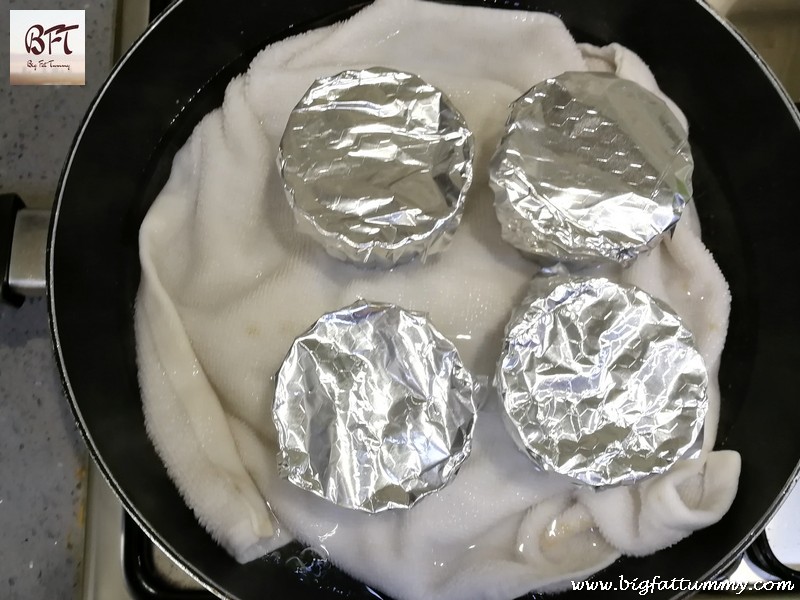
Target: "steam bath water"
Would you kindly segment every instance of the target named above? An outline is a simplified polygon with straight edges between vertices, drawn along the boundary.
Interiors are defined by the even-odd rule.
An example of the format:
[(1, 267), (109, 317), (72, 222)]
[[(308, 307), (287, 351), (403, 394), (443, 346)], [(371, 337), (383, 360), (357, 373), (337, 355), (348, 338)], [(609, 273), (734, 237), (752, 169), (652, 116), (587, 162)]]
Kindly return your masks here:
[[(408, 510), (369, 515), (336, 507), (277, 477), (275, 433), (269, 418), (275, 374), (293, 340), (323, 314), (364, 298), (427, 313), (438, 330), (455, 343), (465, 364), (479, 377), (493, 375), (506, 322), (537, 268), (501, 240), (487, 179), (487, 165), (501, 134), (509, 103), (536, 82), (569, 70), (610, 69), (657, 92), (650, 70), (633, 54), (616, 46), (600, 49), (578, 45), (554, 16), (439, 5), (409, 0), (380, 0), (344, 23), (304, 34), (269, 47), (254, 60), (248, 73), (231, 81), (221, 108), (207, 115), (175, 158), (171, 177), (145, 218), (140, 234), (141, 281), (136, 310), (139, 373), (148, 432), (175, 483), (207, 531), (241, 563), (263, 557), (293, 538), (328, 555), (331, 562), (352, 576), (396, 598), (514, 598), (533, 589), (556, 589), (605, 567), (622, 554), (651, 554), (720, 519), (736, 493), (740, 459), (734, 452), (712, 452), (720, 404), (716, 375), (727, 327), (729, 300), (726, 282), (700, 240), (696, 213), (690, 205), (672, 237), (615, 278), (638, 286), (672, 306), (693, 333), (711, 375), (703, 452), (699, 460), (680, 462), (663, 475), (632, 486), (598, 492), (578, 488), (558, 477), (537, 472), (504, 430), (497, 402), (489, 398), (478, 416), (472, 453), (453, 482)], [(414, 262), (388, 271), (371, 271), (338, 262), (295, 230), (274, 161), (289, 112), (316, 77), (377, 64), (418, 74), (446, 93), (476, 135), (475, 177), (462, 222), (446, 252), (422, 265)]]

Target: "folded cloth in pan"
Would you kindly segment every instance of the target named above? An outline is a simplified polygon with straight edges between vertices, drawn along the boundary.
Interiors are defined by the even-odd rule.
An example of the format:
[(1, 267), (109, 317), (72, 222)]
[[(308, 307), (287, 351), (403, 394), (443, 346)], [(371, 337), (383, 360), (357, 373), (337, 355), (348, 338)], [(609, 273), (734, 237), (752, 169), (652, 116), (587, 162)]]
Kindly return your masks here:
[[(505, 322), (537, 268), (501, 240), (487, 179), (487, 163), (501, 135), (509, 103), (538, 81), (571, 70), (612, 70), (660, 94), (650, 71), (635, 54), (619, 46), (578, 46), (559, 19), (549, 15), (399, 0), (379, 0), (344, 23), (300, 35), (267, 48), (255, 58), (248, 72), (229, 83), (222, 106), (205, 117), (175, 158), (170, 178), (144, 220), (140, 235), (142, 276), (136, 309), (138, 356), (145, 420), (153, 443), (185, 500), (211, 535), (242, 563), (257, 558), (292, 537), (326, 549), (332, 561), (350, 574), (400, 599), (512, 598), (532, 589), (558, 589), (609, 564), (622, 554), (646, 554), (670, 545), (722, 517), (736, 493), (740, 459), (734, 452), (712, 452), (721, 401), (716, 378), (727, 327), (729, 297), (726, 282), (701, 240), (695, 208), (687, 210), (673, 237), (618, 276), (669, 302), (693, 332), (711, 373), (710, 402), (702, 454), (636, 486), (599, 491), (581, 490), (555, 476), (536, 472), (503, 428), (496, 402), (489, 400), (479, 416), (473, 452), (454, 481), (410, 510), (369, 515), (338, 508), (277, 478), (275, 432), (269, 416), (275, 375), (293, 339), (324, 313), (363, 297), (429, 313), (436, 327), (456, 343), (467, 366), (480, 376), (493, 374)], [(463, 221), (449, 249), (435, 259), (386, 271), (368, 271), (332, 259), (312, 241), (296, 233), (275, 163), (277, 145), (291, 109), (316, 77), (375, 65), (413, 72), (445, 91), (473, 129), (476, 141), (475, 179)]]

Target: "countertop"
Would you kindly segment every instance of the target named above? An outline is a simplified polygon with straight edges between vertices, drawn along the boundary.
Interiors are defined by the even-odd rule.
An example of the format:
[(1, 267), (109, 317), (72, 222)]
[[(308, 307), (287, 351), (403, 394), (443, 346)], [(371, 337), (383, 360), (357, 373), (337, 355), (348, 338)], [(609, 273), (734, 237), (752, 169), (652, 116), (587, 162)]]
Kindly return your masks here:
[[(87, 453), (63, 393), (51, 346), (46, 305), (44, 298), (29, 300), (19, 309), (0, 305), (0, 491), (0, 599), (66, 599), (79, 597), (84, 524), (83, 507)], [(0, 75), (0, 192), (17, 192), (30, 207), (47, 208), (51, 207), (61, 169), (74, 135), (89, 104), (110, 70), (115, 16), (115, 0), (10, 0), (10, 9), (85, 9), (86, 37), (86, 86), (10, 86), (8, 72), (9, 11), (0, 11), (3, 22), (0, 49), (0, 64), (5, 73)]]

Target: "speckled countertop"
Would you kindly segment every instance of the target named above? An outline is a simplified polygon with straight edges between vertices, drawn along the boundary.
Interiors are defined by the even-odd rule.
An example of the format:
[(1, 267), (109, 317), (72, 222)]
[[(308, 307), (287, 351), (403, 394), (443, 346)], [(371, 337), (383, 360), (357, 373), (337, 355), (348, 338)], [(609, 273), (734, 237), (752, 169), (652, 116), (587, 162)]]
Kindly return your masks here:
[[(0, 599), (66, 599), (79, 597), (83, 532), (83, 501), (87, 454), (62, 391), (51, 348), (45, 299), (34, 299), (18, 309), (0, 305)], [(86, 109), (111, 68), (115, 0), (10, 0), (10, 9), (85, 9), (86, 37), (86, 86), (10, 86), (8, 71), (9, 11), (1, 10), (0, 64), (5, 73), (0, 74), (0, 193), (17, 192), (30, 207), (50, 208), (64, 159)]]

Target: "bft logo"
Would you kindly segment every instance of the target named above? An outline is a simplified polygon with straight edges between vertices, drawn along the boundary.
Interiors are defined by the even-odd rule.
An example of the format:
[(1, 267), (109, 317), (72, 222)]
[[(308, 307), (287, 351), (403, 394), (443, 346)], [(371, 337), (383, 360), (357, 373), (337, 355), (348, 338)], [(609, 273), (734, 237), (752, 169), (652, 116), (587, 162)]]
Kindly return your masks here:
[[(47, 48), (47, 55), (53, 55), (53, 45), (60, 43), (63, 49), (63, 54), (68, 55), (73, 53), (68, 44), (68, 35), (71, 30), (79, 29), (81, 25), (75, 24), (71, 25), (59, 24), (46, 29), (41, 24), (35, 24), (28, 29), (25, 38), (25, 47), (28, 52), (35, 55), (41, 55)], [(45, 36), (46, 36), (47, 45), (45, 45)]]
[(85, 11), (79, 10), (10, 10), (10, 49), (10, 79), (12, 85), (83, 85), (85, 81)]

